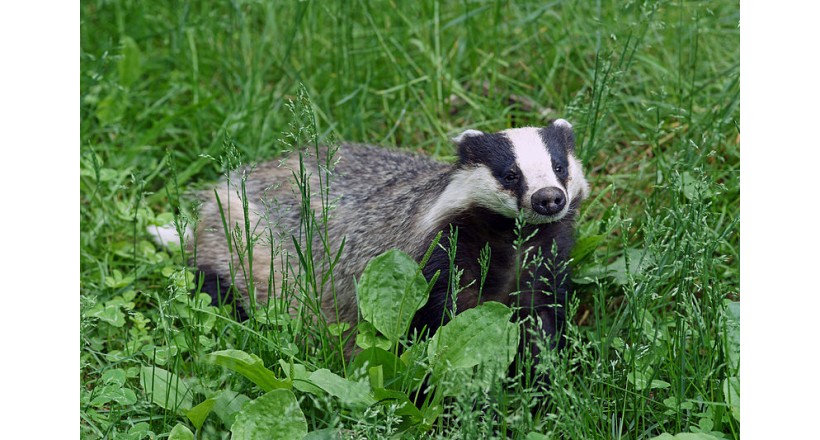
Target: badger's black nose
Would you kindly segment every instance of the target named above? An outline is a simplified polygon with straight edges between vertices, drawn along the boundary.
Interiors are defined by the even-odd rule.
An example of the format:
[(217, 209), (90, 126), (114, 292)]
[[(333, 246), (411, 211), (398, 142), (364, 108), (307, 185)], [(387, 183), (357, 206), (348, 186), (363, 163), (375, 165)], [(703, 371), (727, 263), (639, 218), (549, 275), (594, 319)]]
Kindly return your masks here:
[(534, 211), (542, 215), (551, 216), (560, 212), (565, 207), (566, 199), (564, 192), (560, 188), (554, 187), (547, 187), (538, 190), (532, 195), (531, 202)]

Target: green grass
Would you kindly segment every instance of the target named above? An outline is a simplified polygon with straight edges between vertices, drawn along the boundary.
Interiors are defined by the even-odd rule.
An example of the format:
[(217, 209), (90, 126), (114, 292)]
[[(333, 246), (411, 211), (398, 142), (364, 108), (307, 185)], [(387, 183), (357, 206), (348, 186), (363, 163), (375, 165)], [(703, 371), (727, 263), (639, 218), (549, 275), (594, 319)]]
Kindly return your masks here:
[[(304, 344), (305, 323), (297, 318), (281, 329), (254, 320), (239, 326), (225, 311), (187, 293), (193, 280), (181, 252), (170, 253), (153, 245), (145, 231), (148, 224), (169, 222), (186, 205), (185, 192), (221, 178), (228, 145), (243, 163), (276, 158), (293, 140), (286, 135), (314, 128), (319, 142), (340, 140), (392, 145), (449, 159), (454, 153), (448, 138), (466, 127), (494, 131), (514, 126), (541, 125), (558, 116), (572, 121), (592, 192), (578, 223), (579, 244), (587, 249), (575, 262), (576, 293), (567, 351), (554, 359), (553, 385), (547, 406), (533, 413), (527, 407), (539, 398), (535, 390), (510, 383), (467, 389), (443, 401), (443, 413), (427, 431), (411, 428), (405, 436), (447, 438), (524, 437), (535, 432), (567, 438), (651, 438), (660, 434), (705, 431), (728, 438), (739, 438), (739, 422), (727, 406), (726, 378), (738, 377), (732, 302), (739, 301), (739, 10), (736, 2), (589, 2), (585, 1), (339, 2), (235, 2), (83, 1), (81, 7), (81, 433), (87, 438), (146, 438), (167, 435), (180, 422), (203, 438), (227, 438), (230, 424), (212, 413), (199, 431), (186, 416), (157, 404), (140, 379), (141, 371), (169, 370), (190, 390), (193, 406), (225, 390), (253, 400), (264, 393), (258, 386), (206, 360), (207, 353), (235, 348), (257, 355), (280, 379), (286, 377), (280, 359), (346, 375), (343, 358)], [(402, 428), (398, 416), (385, 406), (360, 408), (339, 398), (295, 391), (310, 431), (341, 428), (348, 438), (379, 438)], [(298, 99), (303, 84), (316, 117), (294, 117), (287, 104)]]

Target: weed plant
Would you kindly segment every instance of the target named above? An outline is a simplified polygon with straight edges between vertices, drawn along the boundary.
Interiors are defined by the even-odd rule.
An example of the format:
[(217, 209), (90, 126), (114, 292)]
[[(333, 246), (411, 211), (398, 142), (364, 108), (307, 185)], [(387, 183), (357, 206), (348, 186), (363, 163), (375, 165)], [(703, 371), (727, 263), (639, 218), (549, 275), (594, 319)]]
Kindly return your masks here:
[[(83, 438), (230, 438), (254, 438), (253, 423), (290, 437), (321, 438), (571, 438), (576, 439), (739, 438), (739, 8), (737, 2), (435, 1), (411, 2), (183, 2), (87, 0), (81, 3), (81, 300), (80, 431)], [(531, 357), (519, 357), (510, 376), (504, 363), (483, 362), (460, 370), (441, 367), (437, 359), (456, 359), (441, 340), (457, 340), (458, 331), (423, 340), (379, 330), (378, 320), (363, 312), (360, 326), (350, 329), (316, 312), (342, 251), (329, 246), (326, 226), (331, 210), (332, 161), (323, 162), (319, 188), (311, 188), (303, 169), (293, 176), (303, 196), (302, 225), (293, 238), (299, 252), (289, 257), (278, 298), (237, 321), (232, 303), (213, 306), (195, 269), (196, 245), (167, 250), (152, 242), (146, 230), (153, 225), (175, 224), (180, 233), (198, 222), (190, 191), (229, 179), (242, 193), (244, 170), (289, 150), (305, 152), (303, 160), (317, 160), (316, 148), (343, 140), (388, 145), (451, 160), (455, 150), (447, 139), (466, 127), (492, 131), (524, 125), (542, 125), (559, 116), (572, 122), (592, 191), (579, 216), (565, 350), (554, 353), (543, 340), (536, 372), (550, 375), (551, 387), (546, 390), (530, 382)], [(251, 277), (256, 242), (276, 243), (273, 234), (254, 234), (225, 220), (223, 233), (237, 254), (232, 277)], [(475, 322), (496, 322), (498, 343), (475, 350), (505, 360), (512, 330), (504, 326), (505, 309), (476, 308)], [(391, 255), (377, 269), (403, 271), (410, 286), (418, 273), (399, 256)], [(340, 349), (351, 342), (368, 348), (368, 356), (347, 360)], [(524, 266), (544, 263), (539, 255), (522, 255)], [(249, 208), (223, 204), (223, 212)], [(450, 280), (457, 294), (457, 269)]]

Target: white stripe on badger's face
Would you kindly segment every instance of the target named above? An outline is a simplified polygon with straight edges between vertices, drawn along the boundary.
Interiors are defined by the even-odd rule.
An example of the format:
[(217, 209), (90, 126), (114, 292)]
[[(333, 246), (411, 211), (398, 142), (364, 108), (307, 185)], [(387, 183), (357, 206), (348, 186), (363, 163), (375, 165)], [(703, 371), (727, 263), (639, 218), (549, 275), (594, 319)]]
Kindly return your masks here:
[(518, 201), (511, 193), (502, 190), (497, 180), (486, 166), (476, 166), (466, 169), (457, 170), (451, 177), (450, 181), (445, 190), (437, 199), (427, 213), (420, 225), (421, 229), (428, 231), (437, 226), (439, 222), (456, 212), (462, 211), (474, 206), (481, 206), (508, 217), (516, 217), (518, 210)]
[(568, 178), (568, 188), (569, 196), (568, 203), (576, 199), (586, 199), (589, 194), (589, 186), (585, 178), (580, 161), (570, 154), (568, 156), (569, 161)]

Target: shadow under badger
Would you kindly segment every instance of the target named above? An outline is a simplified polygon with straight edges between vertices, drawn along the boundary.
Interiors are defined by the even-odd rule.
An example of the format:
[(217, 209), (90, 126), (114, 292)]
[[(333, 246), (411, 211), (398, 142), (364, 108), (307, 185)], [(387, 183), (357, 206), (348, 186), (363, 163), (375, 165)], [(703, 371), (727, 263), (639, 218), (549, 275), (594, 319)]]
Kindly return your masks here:
[[(562, 348), (566, 298), (569, 287), (569, 269), (567, 263), (573, 242), (574, 224), (579, 204), (589, 193), (580, 162), (574, 157), (574, 137), (570, 123), (560, 119), (543, 128), (525, 127), (494, 133), (468, 130), (453, 139), (458, 148), (458, 161), (450, 166), (425, 157), (371, 146), (342, 144), (335, 155), (327, 200), (332, 202), (327, 228), (331, 251), (338, 250), (344, 237), (343, 251), (333, 271), (335, 295), (323, 291), (320, 305), (326, 321), (357, 322), (355, 283), (370, 259), (394, 247), (420, 260), (436, 235), (443, 232), (442, 240), (422, 271), (429, 281), (438, 270), (440, 275), (425, 306), (415, 315), (412, 328), (433, 334), (447, 319), (454, 306), (448, 287), (450, 260), (447, 250), (451, 231), (457, 228), (455, 264), (463, 273), (459, 282), (465, 287), (455, 298), (457, 313), (476, 306), (481, 301), (495, 301), (518, 307), (518, 318), (533, 317), (526, 324), (551, 338), (551, 346)], [(300, 226), (302, 195), (292, 182), (301, 169), (298, 155), (287, 160), (264, 163), (247, 172), (245, 183), (248, 218), (244, 218), (237, 176), (216, 189), (218, 201), (213, 191), (204, 193), (195, 240), (187, 240), (197, 245), (197, 266), (206, 274), (211, 295), (219, 287), (224, 295), (232, 277), (246, 310), (250, 303), (247, 293), (252, 282), (256, 305), (278, 296), (282, 285), (296, 272), (288, 265), (297, 263), (292, 235)], [(225, 227), (244, 233), (248, 224), (254, 239), (252, 276), (235, 249), (228, 248)], [(313, 191), (318, 191), (321, 157), (303, 161)], [(520, 252), (541, 253), (546, 264), (520, 269)], [(480, 252), (487, 245), (490, 249), (490, 263), (479, 299), (481, 279)], [(516, 219), (521, 216), (527, 223), (519, 235), (530, 239), (516, 250)], [(318, 193), (310, 199), (316, 212), (321, 212)], [(298, 307), (298, 297), (291, 302), (291, 308)]]

